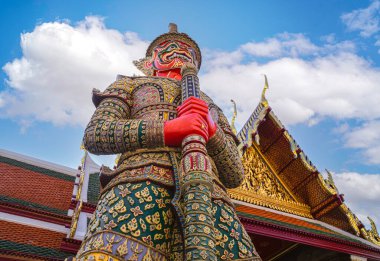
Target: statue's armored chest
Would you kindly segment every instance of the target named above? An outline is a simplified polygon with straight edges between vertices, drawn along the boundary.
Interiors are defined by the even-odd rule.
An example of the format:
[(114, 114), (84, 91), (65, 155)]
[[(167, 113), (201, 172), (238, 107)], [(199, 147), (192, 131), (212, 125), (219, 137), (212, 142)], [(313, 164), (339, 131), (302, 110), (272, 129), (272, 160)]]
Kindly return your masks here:
[[(108, 92), (105, 96), (111, 94), (120, 97), (124, 100), (128, 100), (127, 102), (130, 107), (130, 118), (135, 119), (160, 120), (170, 120), (177, 117), (177, 113), (176, 109), (181, 103), (181, 86), (179, 81), (167, 78), (153, 77), (124, 77), (113, 84), (112, 92)], [(218, 111), (210, 98), (201, 91), (201, 97), (209, 106), (210, 113), (215, 122), (218, 122)], [(127, 92), (127, 97), (121, 97), (120, 93)]]
[(131, 91), (132, 100), (131, 113), (131, 117), (137, 119), (139, 118), (144, 119), (150, 119), (154, 120), (159, 119), (163, 120), (174, 119), (176, 116), (176, 108), (181, 102), (181, 91), (179, 83), (176, 81), (165, 79), (151, 78), (134, 79), (134, 87)]

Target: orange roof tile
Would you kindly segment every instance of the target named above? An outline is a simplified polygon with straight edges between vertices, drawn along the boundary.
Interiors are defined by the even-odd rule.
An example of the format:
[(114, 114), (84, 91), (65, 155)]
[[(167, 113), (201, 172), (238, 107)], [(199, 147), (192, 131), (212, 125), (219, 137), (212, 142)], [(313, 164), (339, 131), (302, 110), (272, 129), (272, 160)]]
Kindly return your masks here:
[(4, 221), (0, 221), (0, 237), (2, 240), (6, 240), (18, 243), (21, 243), (35, 246), (51, 248), (55, 249), (59, 249), (63, 238), (65, 237), (65, 234), (44, 229), (40, 228), (33, 227), (16, 223)]
[(63, 179), (51, 176), (20, 167), (11, 165), (6, 163), (0, 162), (0, 175), (1, 173), (0, 192), (2, 196), (4, 196), (38, 204), (43, 205), (48, 207), (65, 211), (68, 210), (71, 199), (73, 187), (73, 181)]
[(279, 214), (272, 212), (260, 209), (248, 207), (246, 206), (236, 206), (236, 211), (250, 214), (263, 217), (282, 222), (295, 225), (297, 226), (304, 227), (317, 230), (324, 232), (331, 233), (335, 233), (333, 231), (318, 225), (312, 223), (288, 216)]

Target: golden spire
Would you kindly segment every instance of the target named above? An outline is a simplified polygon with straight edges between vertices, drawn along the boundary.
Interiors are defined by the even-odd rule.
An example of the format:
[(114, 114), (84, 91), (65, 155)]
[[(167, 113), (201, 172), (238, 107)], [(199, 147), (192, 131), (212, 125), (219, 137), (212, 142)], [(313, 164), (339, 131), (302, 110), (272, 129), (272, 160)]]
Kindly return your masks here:
[(77, 228), (80, 215), (83, 204), (83, 201), (81, 200), (80, 199), (77, 203), (76, 208), (74, 210), (72, 217), (72, 219), (70, 227), (69, 238), (74, 238)]
[(237, 132), (236, 127), (235, 128), (235, 123), (237, 115), (237, 110), (235, 101), (231, 99), (231, 103), (232, 102), (234, 107), (234, 111), (233, 116), (231, 122), (231, 127), (232, 131), (236, 136)]
[(327, 169), (325, 169), (327, 173), (327, 180), (329, 183), (330, 184), (334, 186), (335, 186), (335, 183), (333, 179), (332, 173)]
[(327, 174), (327, 178), (323, 181), (325, 181), (326, 188), (332, 193), (335, 194), (339, 194), (338, 188), (336, 187), (333, 177), (332, 173), (327, 169), (325, 169)]
[(379, 237), (378, 231), (377, 230), (376, 225), (372, 218), (371, 218), (368, 216), (367, 218), (369, 219), (371, 226), (371, 230), (370, 230), (374, 236)]
[(265, 94), (267, 90), (268, 88), (269, 90), (268, 79), (267, 81), (267, 77), (264, 73), (265, 80), (265, 84), (264, 87), (262, 91), (260, 103), (265, 107), (268, 107), (268, 102), (265, 96)]
[(83, 141), (80, 148), (80, 149), (84, 151), (84, 154), (81, 160), (80, 174), (78, 182), (78, 186), (76, 196), (76, 200), (80, 200), (81, 196), (82, 189), (84, 181), (85, 173), (85, 162), (88, 155), (88, 153), (84, 146)]

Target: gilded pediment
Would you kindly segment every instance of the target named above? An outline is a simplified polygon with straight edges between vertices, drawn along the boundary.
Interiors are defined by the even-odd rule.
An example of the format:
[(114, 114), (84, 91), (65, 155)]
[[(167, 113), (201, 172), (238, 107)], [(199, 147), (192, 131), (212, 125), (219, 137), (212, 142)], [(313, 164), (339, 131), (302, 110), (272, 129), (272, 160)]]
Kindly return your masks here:
[(303, 216), (311, 217), (309, 206), (299, 202), (296, 199), (280, 180), (260, 153), (254, 144), (247, 148), (242, 157), (245, 173), (245, 178), (242, 184), (237, 188), (229, 190), (230, 196), (234, 199), (279, 210), (286, 212)]
[(295, 201), (290, 194), (281, 183), (267, 165), (261, 157), (254, 147), (249, 147), (243, 156), (243, 163), (246, 177), (243, 182), (240, 188), (246, 191), (254, 192), (262, 196), (268, 197), (280, 200)]

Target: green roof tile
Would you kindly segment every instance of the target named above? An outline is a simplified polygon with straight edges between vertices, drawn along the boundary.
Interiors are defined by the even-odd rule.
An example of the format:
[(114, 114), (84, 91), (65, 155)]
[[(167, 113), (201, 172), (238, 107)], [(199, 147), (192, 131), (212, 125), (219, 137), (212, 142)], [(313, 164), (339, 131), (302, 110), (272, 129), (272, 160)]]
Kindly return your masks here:
[(0, 253), (2, 249), (3, 250), (9, 250), (21, 253), (36, 255), (42, 257), (49, 258), (62, 259), (62, 260), (67, 257), (72, 256), (72, 254), (61, 251), (60, 250), (43, 247), (35, 246), (26, 244), (18, 243), (6, 240), (0, 240)]
[(319, 235), (322, 235), (334, 238), (336, 238), (357, 243), (364, 244), (359, 240), (355, 240), (357, 239), (352, 238), (331, 230), (325, 227), (315, 223), (309, 223), (322, 228), (325, 230), (328, 230), (332, 232), (323, 231), (315, 229), (288, 223), (260, 216), (239, 211), (237, 214), (244, 217), (250, 218), (255, 220), (273, 224), (288, 228), (295, 229), (299, 231), (302, 231)]
[(14, 198), (9, 197), (4, 195), (0, 195), (0, 202), (10, 203), (12, 204), (16, 204), (28, 207), (53, 213), (61, 215), (65, 215), (67, 214), (67, 210), (62, 210), (54, 208), (49, 207), (35, 203), (25, 201), (20, 199)]

